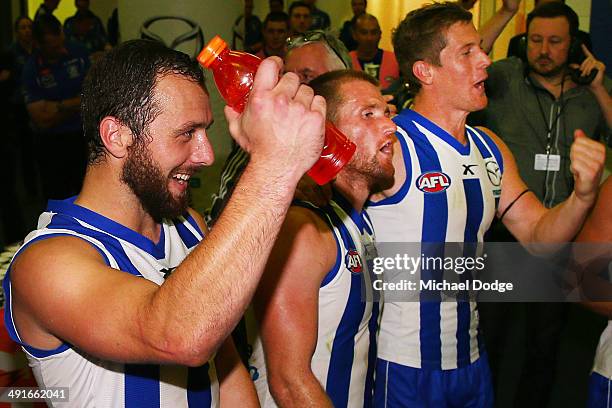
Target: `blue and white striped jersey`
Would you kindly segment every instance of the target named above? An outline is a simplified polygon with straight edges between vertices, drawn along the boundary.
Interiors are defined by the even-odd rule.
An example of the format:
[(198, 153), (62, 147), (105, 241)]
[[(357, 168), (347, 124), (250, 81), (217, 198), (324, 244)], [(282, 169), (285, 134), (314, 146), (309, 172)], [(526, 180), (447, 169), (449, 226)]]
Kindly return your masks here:
[[(193, 368), (172, 365), (126, 364), (98, 359), (66, 343), (54, 350), (39, 350), (22, 341), (12, 319), (11, 308), (10, 266), (3, 284), (7, 299), (5, 311), (5, 324), (12, 338), (22, 345), (38, 383), (47, 387), (69, 387), (69, 403), (57, 406), (94, 407), (213, 407), (219, 406), (219, 387), (214, 366), (211, 362), (201, 367)], [(193, 218), (188, 215), (172, 221), (163, 220), (160, 241), (156, 244), (138, 233), (103, 216), (73, 203), (74, 198), (62, 201), (50, 201), (47, 210), (39, 218), (38, 228), (27, 236), (24, 245), (15, 256), (28, 245), (47, 238), (65, 235), (81, 238), (96, 248), (110, 267), (135, 275), (161, 285), (165, 276), (178, 266), (203, 237), (203, 233)]]
[[(362, 290), (371, 292), (370, 274), (367, 266), (375, 256), (374, 236), (371, 223), (365, 211), (358, 213), (340, 194), (336, 193), (329, 205), (321, 209), (304, 204), (307, 208), (311, 208), (325, 220), (332, 230), (337, 244), (337, 253), (335, 265), (327, 274), (321, 283), (319, 292), (317, 344), (312, 358), (311, 369), (329, 396), (335, 407), (370, 407), (372, 400), (378, 309), (378, 304), (362, 300)], [(254, 317), (250, 312), (247, 316), (248, 337), (253, 350), (249, 363), (250, 371), (255, 383), (262, 407), (276, 407), (268, 387), (263, 349)]]
[[(502, 159), (500, 151), (490, 137), (482, 132), (466, 126), (467, 145), (463, 145), (444, 130), (415, 111), (405, 109), (394, 120), (398, 126), (397, 134), (402, 150), (407, 179), (396, 194), (376, 203), (369, 203), (368, 210), (373, 222), (378, 242), (409, 243), (420, 243), (420, 254), (435, 257), (441, 245), (422, 245), (426, 243), (463, 242), (481, 242), (494, 216), (501, 191)], [(478, 335), (478, 314), (475, 302), (461, 301), (442, 301), (441, 293), (428, 294), (427, 301), (405, 302), (385, 301), (380, 327), (379, 342), (379, 357), (405, 366), (434, 369), (454, 369), (474, 362), (480, 355), (482, 344)], [(420, 269), (417, 273), (421, 280), (440, 280), (439, 271)], [(379, 253), (384, 256), (384, 250), (380, 246)]]
[(602, 333), (599, 340), (594, 362), (593, 371), (611, 380), (612, 380), (612, 320), (608, 320), (608, 324)]

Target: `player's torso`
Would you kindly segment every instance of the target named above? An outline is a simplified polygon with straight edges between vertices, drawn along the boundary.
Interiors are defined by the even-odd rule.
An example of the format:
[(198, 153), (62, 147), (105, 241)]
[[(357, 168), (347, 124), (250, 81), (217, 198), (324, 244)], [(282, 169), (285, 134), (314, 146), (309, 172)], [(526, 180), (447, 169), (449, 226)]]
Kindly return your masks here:
[[(374, 358), (374, 347), (376, 318), (371, 316), (378, 313), (378, 305), (362, 301), (362, 289), (370, 288), (367, 264), (375, 256), (374, 237), (369, 220), (353, 211), (353, 215), (344, 205), (332, 201), (333, 212), (327, 211), (338, 247), (336, 263), (330, 272), (324, 277), (319, 291), (317, 344), (312, 358), (311, 369), (332, 400), (335, 406), (363, 406), (364, 394), (371, 391), (371, 371), (368, 362)], [(275, 406), (268, 390), (263, 350), (254, 316), (249, 312), (247, 319), (249, 342), (253, 348), (250, 360), (250, 370), (263, 406)]]
[[(406, 181), (396, 194), (368, 207), (377, 235), (379, 257), (394, 257), (398, 246), (390, 243), (412, 243), (409, 247), (419, 255), (428, 256), (427, 247), (420, 243), (481, 242), (495, 214), (497, 200), (501, 192), (501, 175), (504, 167), (498, 149), (489, 138), (470, 128), (466, 129), (467, 144), (463, 145), (432, 123), (413, 111), (404, 111), (397, 119), (399, 139), (406, 169)], [(452, 369), (472, 362), (479, 356), (478, 321), (476, 305), (469, 302), (444, 301), (420, 302), (417, 294), (408, 301), (385, 301), (379, 336), (379, 356), (387, 360), (414, 367)], [(431, 279), (432, 275), (419, 269), (416, 273), (417, 279)]]

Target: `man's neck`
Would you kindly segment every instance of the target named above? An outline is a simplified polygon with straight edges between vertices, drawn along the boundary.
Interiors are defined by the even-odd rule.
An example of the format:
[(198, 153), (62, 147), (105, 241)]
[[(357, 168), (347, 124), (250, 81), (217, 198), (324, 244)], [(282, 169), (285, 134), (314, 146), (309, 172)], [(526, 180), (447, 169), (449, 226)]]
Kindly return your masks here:
[(366, 180), (360, 177), (353, 177), (345, 171), (339, 173), (333, 184), (334, 188), (341, 193), (356, 211), (361, 212), (366, 201), (370, 195), (370, 192)]
[(17, 41), (20, 47), (30, 53), (32, 52), (32, 42), (28, 42), (17, 40), (19, 41)]
[(571, 79), (570, 75), (567, 74), (569, 73), (565, 70), (557, 75), (551, 76), (544, 76), (537, 73), (533, 71), (530, 71), (529, 76), (536, 81), (556, 98), (559, 98), (563, 92), (576, 86)]
[(462, 144), (465, 145), (467, 142), (465, 134), (465, 126), (467, 117), (469, 112), (450, 108), (446, 106), (438, 98), (425, 96), (421, 92), (415, 97), (414, 104), (412, 109), (428, 119), (447, 132)]
[(273, 56), (278, 56), (283, 57), (284, 55), (284, 48), (276, 49), (265, 47), (264, 49), (264, 53), (266, 57)]
[(88, 166), (81, 191), (74, 204), (87, 208), (128, 228), (148, 238), (156, 244), (159, 240), (162, 226), (152, 218), (144, 209), (139, 200), (127, 186), (120, 181), (121, 169), (113, 168), (105, 162), (100, 164)]
[(378, 47), (372, 50), (364, 49), (357, 48), (357, 53), (358, 59), (365, 61), (369, 61), (374, 59), (375, 58), (378, 51)]

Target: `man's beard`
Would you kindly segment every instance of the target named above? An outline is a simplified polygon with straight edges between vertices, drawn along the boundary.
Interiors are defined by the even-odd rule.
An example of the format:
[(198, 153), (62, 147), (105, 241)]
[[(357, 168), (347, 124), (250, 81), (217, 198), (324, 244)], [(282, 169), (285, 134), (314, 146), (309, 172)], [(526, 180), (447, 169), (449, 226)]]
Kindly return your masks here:
[(138, 198), (144, 210), (157, 222), (161, 222), (162, 219), (174, 219), (186, 212), (188, 207), (189, 197), (188, 190), (178, 198), (175, 198), (168, 189), (168, 177), (164, 175), (160, 168), (151, 156), (147, 147), (141, 144), (137, 144), (129, 148), (128, 157), (123, 167), (121, 179), (132, 191)]
[(354, 157), (346, 166), (347, 171), (353, 174), (358, 174), (365, 178), (370, 192), (372, 194), (384, 191), (392, 187), (394, 183), (394, 172), (389, 173), (385, 171), (385, 167), (379, 163), (377, 157), (373, 157), (369, 160), (365, 159), (361, 154), (357, 152)]
[[(537, 59), (536, 62), (532, 64), (529, 64), (531, 70), (540, 75), (543, 77), (554, 77), (558, 76), (564, 72), (566, 65), (564, 64), (553, 66), (547, 70), (541, 70), (539, 69), (537, 63)], [(549, 59), (547, 60), (553, 62), (551, 61), (553, 60)]]

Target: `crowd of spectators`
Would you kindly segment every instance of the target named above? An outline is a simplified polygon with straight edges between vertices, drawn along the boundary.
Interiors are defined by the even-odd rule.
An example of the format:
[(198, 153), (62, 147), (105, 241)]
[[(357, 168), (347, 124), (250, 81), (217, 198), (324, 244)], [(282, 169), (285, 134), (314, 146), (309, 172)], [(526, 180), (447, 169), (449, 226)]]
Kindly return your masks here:
[(12, 199), (3, 200), (0, 212), (0, 244), (4, 245), (22, 239), (35, 220), (24, 220), (24, 208), (31, 208), (32, 212), (40, 211), (49, 199), (63, 198), (79, 191), (84, 173), (86, 158), (80, 118), (80, 95), (82, 82), (91, 64), (111, 47), (103, 23), (89, 8), (90, 0), (75, 0), (76, 13), (65, 20), (63, 25), (54, 14), (60, 0), (45, 0), (37, 10), (33, 21), (27, 16), (19, 16), (14, 23), (14, 42), (0, 54), (0, 109), (4, 125), (2, 142), (3, 152), (7, 152), (2, 162), (2, 172), (5, 176), (5, 191)]

